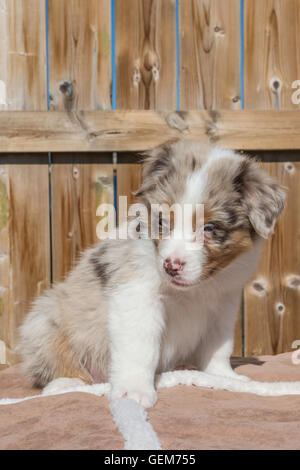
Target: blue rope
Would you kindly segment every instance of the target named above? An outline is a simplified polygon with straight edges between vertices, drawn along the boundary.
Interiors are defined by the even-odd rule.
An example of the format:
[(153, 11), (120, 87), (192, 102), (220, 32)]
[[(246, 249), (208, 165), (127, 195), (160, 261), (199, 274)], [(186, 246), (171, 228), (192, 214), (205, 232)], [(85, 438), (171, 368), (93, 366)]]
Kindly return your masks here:
[(244, 109), (244, 0), (240, 0), (240, 89), (241, 109)]
[(112, 78), (112, 109), (115, 110), (116, 108), (116, 71), (115, 50), (115, 0), (111, 0), (111, 56)]
[(176, 107), (178, 111), (180, 108), (180, 57), (179, 36), (179, 0), (176, 0)]

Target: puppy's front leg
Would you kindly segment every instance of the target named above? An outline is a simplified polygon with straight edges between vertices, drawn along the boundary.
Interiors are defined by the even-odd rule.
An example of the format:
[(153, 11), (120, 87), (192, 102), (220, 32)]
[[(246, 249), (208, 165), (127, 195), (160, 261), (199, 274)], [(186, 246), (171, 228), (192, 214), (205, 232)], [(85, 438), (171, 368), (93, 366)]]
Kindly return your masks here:
[(210, 334), (201, 345), (198, 352), (198, 364), (201, 370), (208, 373), (225, 377), (232, 378), (244, 381), (250, 381), (248, 377), (238, 374), (232, 369), (230, 362), (230, 358), (233, 348), (233, 340), (229, 332), (218, 330), (220, 331), (215, 331)]
[(150, 281), (145, 280), (132, 281), (121, 286), (111, 295), (109, 305), (109, 326), (111, 359), (110, 368), (111, 398), (116, 399), (124, 396), (135, 400), (145, 407), (150, 407), (154, 405), (157, 398), (154, 383), (154, 379), (160, 355), (160, 339), (164, 324), (163, 308), (159, 296)]
[(231, 368), (230, 358), (233, 350), (234, 336), (234, 326), (239, 303), (239, 292), (229, 301), (224, 300), (220, 313), (217, 318), (212, 321), (205, 337), (202, 341), (197, 352), (198, 358), (198, 364), (201, 370), (208, 373), (225, 377), (232, 378), (244, 381), (250, 381), (248, 377), (238, 374)]

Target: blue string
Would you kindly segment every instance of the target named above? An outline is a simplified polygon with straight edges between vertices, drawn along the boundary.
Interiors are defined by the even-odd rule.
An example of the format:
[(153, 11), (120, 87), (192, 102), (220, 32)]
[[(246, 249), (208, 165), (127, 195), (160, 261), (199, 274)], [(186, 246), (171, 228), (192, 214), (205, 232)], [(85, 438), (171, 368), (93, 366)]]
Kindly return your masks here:
[(241, 108), (243, 111), (244, 107), (244, 0), (240, 0), (240, 88)]
[(179, 35), (179, 0), (176, 0), (176, 107), (178, 111), (180, 108), (180, 62)]
[[(241, 100), (240, 101), (241, 109), (244, 110), (244, 0), (240, 0), (240, 96)], [(242, 295), (241, 310), (242, 312), (241, 317), (241, 337), (242, 357), (245, 357), (245, 294), (243, 289)]]
[[(115, 48), (115, 0), (111, 0), (111, 57), (112, 79), (112, 110), (116, 110), (117, 106), (116, 101), (116, 71)], [(113, 173), (113, 194), (115, 213), (117, 217), (118, 204), (117, 195), (117, 175), (116, 168), (114, 168)]]
[(111, 0), (111, 56), (112, 78), (112, 109), (115, 110), (116, 108), (116, 73), (115, 52), (115, 0)]
[[(52, 156), (50, 152), (48, 152), (48, 164), (49, 174), (48, 178), (49, 182), (49, 221), (50, 231), (49, 235), (50, 241), (50, 283), (53, 284), (53, 255), (52, 224), (52, 195), (51, 174), (50, 172), (52, 164)], [(49, 60), (49, 23), (48, 4), (48, 0), (45, 0), (45, 18), (46, 26), (45, 24), (46, 34), (46, 78), (47, 86), (46, 84), (47, 90), (47, 109), (50, 110), (50, 83)]]
[[(115, 216), (117, 217), (118, 206), (117, 189), (117, 174), (118, 173), (114, 172), (113, 177), (113, 186), (114, 196), (114, 200)], [(117, 224), (117, 219), (116, 222)]]

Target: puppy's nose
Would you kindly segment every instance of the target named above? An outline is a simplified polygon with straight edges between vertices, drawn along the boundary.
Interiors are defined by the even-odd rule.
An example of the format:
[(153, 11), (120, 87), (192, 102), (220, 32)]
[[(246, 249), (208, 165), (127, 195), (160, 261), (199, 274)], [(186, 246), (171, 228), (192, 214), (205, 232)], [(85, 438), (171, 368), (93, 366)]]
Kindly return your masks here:
[(180, 271), (182, 271), (185, 264), (186, 263), (178, 259), (174, 259), (168, 258), (164, 261), (163, 267), (164, 265), (164, 268), (167, 273), (168, 274), (173, 277), (177, 275)]

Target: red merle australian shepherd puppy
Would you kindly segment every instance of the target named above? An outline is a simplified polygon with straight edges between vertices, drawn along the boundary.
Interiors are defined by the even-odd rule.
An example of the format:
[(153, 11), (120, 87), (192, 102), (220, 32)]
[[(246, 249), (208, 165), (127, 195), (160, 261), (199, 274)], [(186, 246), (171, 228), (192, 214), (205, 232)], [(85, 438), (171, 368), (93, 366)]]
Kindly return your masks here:
[[(151, 150), (145, 155), (143, 184), (136, 194), (150, 213), (157, 211), (159, 223), (159, 237), (144, 236), (147, 219), (139, 222), (140, 237), (100, 241), (97, 246), (86, 251), (78, 264), (63, 282), (56, 285), (37, 300), (21, 328), (19, 350), (23, 358), (25, 375), (36, 385), (43, 387), (56, 378), (66, 378), (59, 382), (61, 386), (70, 385), (70, 379), (88, 383), (107, 381), (111, 382), (111, 398), (126, 397), (134, 399), (147, 408), (156, 402), (155, 374), (173, 369), (177, 366), (188, 363), (203, 371), (214, 374), (244, 380), (248, 379), (232, 371), (229, 360), (232, 352), (234, 329), (242, 288), (256, 268), (263, 242), (273, 231), (275, 223), (283, 208), (285, 196), (283, 189), (259, 169), (255, 162), (232, 151), (190, 142), (180, 141)], [(188, 205), (194, 209), (190, 211), (190, 230), (179, 230), (177, 217), (168, 209), (175, 204), (178, 208)], [(204, 205), (204, 216), (201, 225), (195, 223), (197, 205)], [(168, 225), (169, 237), (162, 236), (163, 228)], [(197, 237), (197, 230), (203, 234)]]

